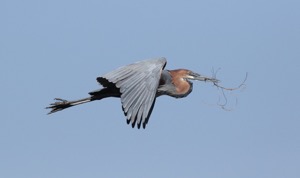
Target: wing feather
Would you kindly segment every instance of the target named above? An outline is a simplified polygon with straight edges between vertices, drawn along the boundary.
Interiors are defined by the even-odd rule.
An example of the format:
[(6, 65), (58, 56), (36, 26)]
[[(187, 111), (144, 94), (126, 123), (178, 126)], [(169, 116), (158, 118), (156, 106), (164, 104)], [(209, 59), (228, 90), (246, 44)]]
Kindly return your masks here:
[(130, 106), (131, 106), (136, 102), (143, 96), (143, 92), (144, 88), (138, 88), (140, 89), (136, 92), (138, 93), (132, 93), (131, 95), (127, 95), (128, 97), (126, 99), (124, 98), (125, 101), (124, 102), (123, 107), (126, 113), (129, 110)]
[(146, 125), (150, 116), (155, 102), (156, 94), (162, 70), (163, 70), (166, 64), (166, 58), (157, 58), (155, 59), (145, 60), (121, 67), (102, 76), (97, 78), (97, 81), (101, 84), (105, 84), (103, 78), (112, 83), (118, 88), (120, 89), (121, 95), (121, 101), (123, 110), (128, 122), (132, 124), (133, 128), (137, 122), (138, 129), (143, 122), (143, 128)]

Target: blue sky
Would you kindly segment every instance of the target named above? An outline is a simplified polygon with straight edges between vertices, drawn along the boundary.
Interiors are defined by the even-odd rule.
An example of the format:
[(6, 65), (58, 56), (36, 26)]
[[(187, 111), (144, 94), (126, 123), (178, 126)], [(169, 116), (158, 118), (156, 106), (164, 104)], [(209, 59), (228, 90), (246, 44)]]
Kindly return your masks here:
[[(103, 177), (114, 178), (125, 177), (136, 178), (168, 177), (179, 178), (184, 177), (229, 178), (279, 178), (284, 177), (295, 178), (300, 176), (300, 106), (299, 83), (300, 69), (300, 2), (291, 0), (213, 1), (101, 1), (53, 0), (49, 1), (27, 0), (1, 0), (0, 5), (0, 71), (1, 93), (0, 136), (0, 177), (13, 178), (56, 178)], [(219, 90), (208, 83), (194, 82), (194, 91), (186, 98), (177, 100), (169, 97), (162, 97), (158, 99), (146, 130), (133, 129), (127, 125), (118, 99), (108, 99), (79, 106), (51, 115), (46, 115), (45, 107), (56, 97), (71, 99), (86, 97), (88, 92), (100, 87), (96, 81), (96, 77), (116, 68), (139, 60), (163, 56), (168, 59), (167, 69), (186, 68), (205, 75), (211, 75), (211, 70), (221, 68), (217, 76), (225, 86), (236, 86), (242, 81), (246, 72), (249, 73), (246, 90), (227, 93), (229, 107), (235, 108), (230, 112), (222, 110), (217, 104), (221, 95)]]

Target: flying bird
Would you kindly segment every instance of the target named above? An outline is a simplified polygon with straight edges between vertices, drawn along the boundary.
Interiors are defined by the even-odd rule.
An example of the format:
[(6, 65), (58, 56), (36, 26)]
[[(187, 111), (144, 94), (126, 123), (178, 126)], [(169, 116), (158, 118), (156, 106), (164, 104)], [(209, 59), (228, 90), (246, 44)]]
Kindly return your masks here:
[(130, 124), (134, 128), (136, 124), (138, 129), (142, 125), (144, 129), (148, 122), (154, 106), (157, 97), (164, 95), (167, 95), (176, 98), (182, 98), (187, 96), (192, 92), (193, 86), (191, 80), (208, 81), (215, 83), (219, 82), (216, 78), (203, 76), (190, 70), (185, 69), (167, 70), (164, 69), (167, 63), (166, 58), (154, 58), (156, 59), (145, 60), (121, 67), (97, 78), (97, 80), (103, 87), (100, 89), (95, 91), (89, 92), (89, 97), (77, 100), (71, 101), (58, 98), (54, 98), (57, 100), (45, 109), (52, 109), (48, 114), (51, 114), (64, 109), (78, 105), (110, 97), (116, 97), (121, 99), (122, 108), (127, 120), (127, 124)]

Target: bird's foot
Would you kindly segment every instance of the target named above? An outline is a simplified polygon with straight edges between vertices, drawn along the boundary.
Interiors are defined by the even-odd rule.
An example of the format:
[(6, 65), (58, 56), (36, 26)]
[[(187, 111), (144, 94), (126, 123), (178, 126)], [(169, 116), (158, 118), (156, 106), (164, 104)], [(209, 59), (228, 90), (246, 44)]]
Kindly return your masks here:
[(47, 114), (50, 114), (64, 109), (70, 107), (70, 102), (67, 100), (59, 98), (57, 98), (53, 99), (57, 101), (56, 102), (49, 104), (51, 105), (45, 108), (47, 109), (51, 109), (51, 111)]
[(59, 98), (55, 98), (54, 100), (58, 101), (56, 102), (51, 104), (51, 105), (62, 104), (63, 103), (64, 104), (68, 103), (68, 100), (63, 99)]

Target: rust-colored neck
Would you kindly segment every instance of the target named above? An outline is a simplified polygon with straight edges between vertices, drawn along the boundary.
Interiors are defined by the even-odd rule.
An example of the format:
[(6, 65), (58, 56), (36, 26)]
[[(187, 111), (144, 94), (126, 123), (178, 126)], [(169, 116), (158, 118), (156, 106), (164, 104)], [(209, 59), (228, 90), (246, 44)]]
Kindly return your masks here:
[(185, 77), (187, 74), (188, 70), (182, 69), (178, 69), (176, 70), (169, 70), (169, 72), (172, 77), (172, 82), (174, 85), (176, 89), (176, 95), (178, 95), (178, 97), (184, 97), (188, 95), (192, 90), (192, 83), (188, 81)]

